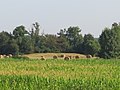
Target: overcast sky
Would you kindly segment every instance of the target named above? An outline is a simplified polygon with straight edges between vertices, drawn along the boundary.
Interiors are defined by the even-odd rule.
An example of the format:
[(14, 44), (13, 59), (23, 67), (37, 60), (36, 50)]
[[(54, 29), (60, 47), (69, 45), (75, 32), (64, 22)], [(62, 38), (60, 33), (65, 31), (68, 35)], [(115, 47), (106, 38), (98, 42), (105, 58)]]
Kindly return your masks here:
[(44, 30), (45, 33), (56, 34), (62, 28), (67, 28), (70, 26), (79, 26), (82, 30), (82, 34), (92, 33), (95, 37), (97, 37), (101, 34), (102, 30), (106, 27), (110, 27), (113, 22), (119, 22), (120, 20), (120, 0), (0, 0), (0, 31), (4, 31), (2, 30), (9, 31), (13, 31), (13, 29), (17, 26), (21, 25), (25, 25), (27, 29), (29, 29), (33, 23), (37, 21), (41, 26), (41, 30)]

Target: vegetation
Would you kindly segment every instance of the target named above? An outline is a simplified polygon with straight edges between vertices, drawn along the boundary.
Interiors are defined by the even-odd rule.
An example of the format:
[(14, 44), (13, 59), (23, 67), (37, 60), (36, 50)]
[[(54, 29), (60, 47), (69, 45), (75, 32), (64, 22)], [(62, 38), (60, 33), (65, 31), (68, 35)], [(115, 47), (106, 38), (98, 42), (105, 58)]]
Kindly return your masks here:
[(82, 49), (84, 53), (85, 54), (89, 54), (93, 56), (97, 55), (100, 49), (100, 45), (98, 41), (90, 34), (88, 34), (84, 36), (84, 38), (83, 45), (81, 46), (83, 46)]
[(116, 59), (111, 60), (107, 60), (101, 59), (97, 60), (92, 59), (74, 60), (69, 61), (59, 60), (49, 60), (43, 61), (39, 60), (19, 59), (1, 59), (0, 62), (0, 89), (3, 90), (39, 90), (37, 89), (47, 90), (84, 90), (82, 89), (87, 90), (119, 90), (120, 88), (119, 84), (120, 82), (120, 76), (119, 78), (120, 71), (119, 73), (120, 67), (120, 60), (114, 60)]
[(9, 33), (4, 31), (0, 32), (0, 54), (6, 54), (6, 55), (10, 54), (17, 55), (21, 54), (40, 53), (65, 53), (63, 52), (72, 53), (78, 53), (87, 55), (98, 56), (102, 58), (120, 58), (120, 25), (116, 23), (113, 24), (111, 28), (105, 28), (99, 38), (95, 38), (90, 34), (85, 34), (84, 37), (81, 33), (81, 29), (77, 26), (75, 27), (71, 27), (71, 26), (67, 29), (62, 29), (56, 34), (58, 35), (44, 34), (45, 33), (40, 34), (40, 26), (37, 22), (35, 23), (34, 24), (30, 31), (26, 30), (25, 26), (22, 25), (15, 28), (12, 33)]
[(99, 39), (99, 40), (101, 47), (100, 53), (100, 57), (105, 58), (120, 58), (120, 25), (119, 25), (116, 23), (113, 24), (111, 29), (107, 28), (105, 28), (105, 29), (102, 33)]
[[(114, 23), (111, 28), (105, 28), (99, 38), (94, 38), (94, 36), (90, 34), (85, 34), (84, 37), (81, 33), (81, 29), (78, 26), (74, 27), (70, 26), (69, 28), (62, 29), (56, 34), (58, 35), (44, 34), (45, 33), (40, 34), (40, 27), (39, 23), (35, 22), (30, 30), (28, 30), (22, 25), (17, 27), (12, 31), (14, 32), (9, 33), (5, 31), (0, 32), (0, 58), (1, 56), (0, 63), (0, 90), (56, 90), (120, 90), (120, 59), (119, 61), (120, 55), (120, 24)], [(107, 60), (105, 59), (90, 58), (93, 56), (98, 56), (102, 58), (107, 58)], [(45, 56), (45, 53), (48, 53), (53, 54), (52, 58), (55, 58), (50, 60), (51, 56), (47, 54)], [(40, 57), (37, 53), (43, 53)], [(12, 58), (8, 58), (10, 54)], [(90, 59), (85, 59), (86, 57)], [(78, 58), (82, 58), (81, 60)], [(3, 59), (1, 58), (6, 57)], [(49, 57), (49, 60), (45, 60), (48, 59)], [(78, 53), (76, 54), (73, 53)], [(21, 54), (26, 54), (24, 55)], [(40, 59), (41, 56), (41, 60)]]
[[(93, 42), (86, 46), (84, 46), (83, 41), (86, 43), (87, 43), (82, 35), (81, 33), (80, 35), (81, 29), (78, 27), (70, 27), (67, 29), (61, 29), (59, 33), (56, 34), (58, 35), (44, 34), (44, 32), (41, 36), (40, 31), (40, 26), (37, 22), (33, 24), (33, 26), (30, 31), (26, 30), (25, 26), (22, 25), (15, 28), (12, 33), (10, 33), (3, 31), (0, 34), (0, 54), (14, 54), (12, 55), (20, 54), (37, 53), (54, 52), (52, 53), (59, 52), (66, 52), (71, 53), (69, 52), (75, 53), (79, 53), (90, 54), (92, 53), (86, 53), (86, 51), (84, 52), (82, 48), (83, 47), (87, 48), (91, 44), (90, 48), (94, 53), (91, 55), (98, 53), (98, 47), (99, 49), (98, 41), (95, 41), (93, 36), (90, 34), (93, 38), (93, 39), (89, 41)], [(92, 46), (95, 48), (91, 48)]]

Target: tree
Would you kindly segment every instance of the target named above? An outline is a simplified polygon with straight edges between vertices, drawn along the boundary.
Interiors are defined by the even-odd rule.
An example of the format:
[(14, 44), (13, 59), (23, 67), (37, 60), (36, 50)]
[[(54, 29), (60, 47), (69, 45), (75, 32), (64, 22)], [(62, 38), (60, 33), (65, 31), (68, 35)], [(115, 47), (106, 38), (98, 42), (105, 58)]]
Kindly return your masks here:
[(80, 35), (81, 29), (78, 27), (69, 27), (68, 29), (64, 29), (62, 30), (61, 28), (60, 33), (58, 33), (59, 36), (65, 38), (66, 38), (69, 43), (69, 47), (67, 51), (68, 52), (80, 52), (78, 48), (79, 47), (80, 47), (81, 42), (82, 44), (83, 38), (81, 34)]
[(19, 54), (19, 47), (14, 39), (10, 40), (9, 41), (9, 42), (4, 45), (1, 50), (2, 50), (2, 54), (10, 54), (15, 55)]
[(18, 53), (19, 52), (19, 48), (15, 40), (14, 40), (12, 35), (7, 32), (2, 31), (0, 34), (0, 54), (13, 54), (14, 55)]
[(100, 34), (99, 40), (101, 48), (99, 55), (100, 57), (105, 58), (120, 58), (120, 25), (119, 25), (115, 23), (113, 24), (111, 29), (107, 28), (105, 28), (101, 35)]
[(12, 36), (7, 32), (2, 31), (0, 34), (0, 54), (4, 54), (8, 51), (5, 52), (6, 46), (8, 43)]
[(11, 38), (12, 37), (8, 32), (2, 31), (0, 34), (0, 45), (6, 44)]
[(98, 52), (100, 50), (100, 46), (98, 41), (90, 34), (88, 34), (84, 36), (83, 47), (83, 53), (85, 54), (89, 54), (93, 56), (95, 56)]
[(21, 26), (16, 27), (13, 31), (13, 34), (15, 38), (22, 37), (26, 34), (28, 34), (28, 32), (29, 31), (25, 30), (25, 27), (21, 25)]
[(35, 52), (34, 51), (34, 46), (32, 42), (32, 40), (30, 36), (24, 36), (22, 39), (22, 41), (20, 45), (19, 44), (20, 53), (26, 54), (31, 53)]
[(57, 37), (57, 45), (56, 46), (59, 51), (60, 52), (64, 52), (62, 53), (67, 52), (68, 52), (68, 51), (70, 47), (68, 40), (64, 37)]
[(34, 22), (36, 23), (34, 24), (33, 25), (35, 29), (35, 33), (34, 31), (36, 37), (37, 35), (38, 37), (40, 30), (40, 24), (39, 26), (38, 22)]
[(45, 48), (46, 46), (45, 52), (59, 52), (59, 49), (57, 47), (57, 36), (55, 35), (49, 35), (51, 34), (47, 35), (49, 34), (45, 35), (45, 41), (46, 39)]
[(36, 23), (33, 23), (33, 26), (29, 34), (30, 34), (32, 38), (34, 38), (38, 36), (39, 36), (40, 28), (40, 26), (38, 22), (34, 22)]
[(29, 32), (27, 31), (23, 25), (17, 27), (13, 30), (13, 34), (15, 41), (16, 39), (16, 43), (19, 47), (19, 53), (23, 53), (21, 54), (28, 53), (32, 53), (34, 50), (33, 46), (34, 48), (33, 43), (31, 37), (29, 36)]
[(61, 37), (64, 38), (66, 37), (66, 29), (61, 29), (59, 33), (56, 34), (59, 35), (60, 39)]
[(58, 35), (57, 44), (59, 45), (57, 45), (61, 53), (62, 52), (69, 52), (70, 48), (70, 45), (68, 40), (66, 36), (66, 29), (61, 29), (59, 33), (57, 33)]
[(38, 22), (34, 22), (36, 23), (33, 23), (33, 26), (30, 32), (29, 33), (30, 37), (31, 35), (32, 42), (34, 46), (35, 51), (34, 49), (34, 51), (36, 52), (40, 52), (39, 44), (40, 42), (40, 35), (39, 34), (40, 30), (40, 26)]

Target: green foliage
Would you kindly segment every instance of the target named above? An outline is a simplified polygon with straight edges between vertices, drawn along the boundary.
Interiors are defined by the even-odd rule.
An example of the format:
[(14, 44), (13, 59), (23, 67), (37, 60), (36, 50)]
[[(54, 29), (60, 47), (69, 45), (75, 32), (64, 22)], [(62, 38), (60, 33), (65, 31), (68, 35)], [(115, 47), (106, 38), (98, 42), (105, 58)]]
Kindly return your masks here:
[(46, 40), (45, 47), (49, 48), (50, 51), (45, 51), (48, 52), (57, 52), (58, 51), (59, 52), (57, 48), (57, 36), (55, 35), (47, 35), (45, 36)]
[(119, 55), (120, 57), (120, 26), (116, 24), (114, 25), (113, 23), (113, 27), (111, 29), (105, 28), (105, 29), (102, 33), (99, 39), (100, 44), (101, 46), (100, 57), (107, 58), (120, 58)]
[(8, 33), (3, 31), (3, 32), (0, 33), (0, 54), (14, 54), (18, 52), (19, 50), (18, 46), (15, 41), (16, 40), (12, 39), (12, 35)]
[(93, 56), (97, 54), (99, 52), (100, 48), (99, 42), (90, 34), (88, 34), (84, 36), (83, 47), (83, 53), (85, 54), (89, 54)]
[(37, 40), (36, 39), (39, 35), (40, 30), (40, 26), (38, 22), (34, 22), (36, 23), (33, 23), (33, 26), (30, 32), (29, 33), (29, 34), (33, 40)]
[(0, 32), (0, 54), (12, 54), (16, 55), (18, 54), (33, 53), (57, 52), (70, 52), (77, 53), (90, 54), (93, 56), (98, 54), (99, 52), (99, 56), (103, 58), (120, 58), (120, 25), (116, 23), (112, 24), (112, 28), (111, 29), (107, 28), (105, 28), (101, 35), (100, 34), (99, 40), (94, 38), (91, 34), (88, 34), (83, 37), (81, 33), (81, 29), (78, 27), (70, 27), (67, 29), (61, 29), (59, 33), (56, 33), (59, 35), (44, 34), (40, 35), (40, 26), (38, 22), (34, 22), (33, 26), (30, 31), (26, 30), (25, 26), (22, 25), (17, 27), (14, 29), (12, 34), (4, 31)]
[(28, 32), (29, 31), (25, 30), (25, 27), (21, 25), (21, 26), (16, 27), (13, 31), (13, 34), (15, 38), (22, 37), (26, 34), (28, 34)]
[(33, 53), (34, 51), (34, 46), (32, 42), (32, 40), (30, 36), (24, 36), (23, 38), (22, 36), (22, 41), (20, 45), (20, 52), (23, 53), (28, 53), (26, 54), (30, 53)]
[(65, 29), (61, 29), (59, 33), (56, 34), (58, 34), (58, 38), (57, 43), (58, 41), (58, 47), (61, 53), (62, 52), (69, 52), (69, 51), (71, 47), (69, 43), (69, 39), (68, 41), (66, 33), (67, 30)]
[(0, 34), (0, 46), (4, 45), (10, 40), (11, 36), (8, 32), (6, 32), (2, 31)]
[[(40, 24), (39, 26), (38, 22), (35, 22), (33, 25), (34, 27), (32, 32), (34, 36), (38, 36), (40, 31)], [(34, 29), (35, 29), (35, 30), (34, 31)]]
[(2, 47), (1, 51), (2, 49), (1, 53), (2, 51), (2, 54), (6, 54), (9, 55), (7, 54), (17, 55), (19, 52), (19, 47), (14, 39), (13, 39), (11, 40), (7, 43), (7, 44)]
[[(56, 33), (59, 35), (44, 34), (41, 35), (39, 34), (40, 30), (40, 26), (36, 21), (33, 25), (32, 29), (28, 32), (25, 27), (25, 26), (22, 25), (17, 27), (13, 30), (13, 34), (8, 34), (10, 33), (4, 32), (4, 31), (0, 33), (0, 53), (3, 54), (20, 54), (35, 53), (55, 52), (65, 52), (82, 53), (83, 51), (82, 47), (83, 43), (83, 38), (81, 34), (80, 35), (81, 29), (78, 27), (70, 27), (67, 29), (61, 29), (59, 33)], [(95, 48), (96, 46), (97, 48), (97, 42), (91, 42), (94, 48), (93, 47), (94, 51), (95, 51), (94, 53), (98, 52), (97, 51)]]
[(79, 27), (69, 27), (68, 29), (64, 29), (63, 31), (62, 28), (58, 34), (60, 38), (61, 37), (65, 39), (64, 40), (66, 39), (66, 42), (68, 42), (67, 46), (69, 47), (67, 49), (66, 52), (82, 52), (80, 51), (79, 51), (78, 46), (79, 48), (81, 44), (83, 40), (83, 39), (82, 35), (80, 33), (81, 31)]
[(82, 43), (83, 38), (81, 34), (80, 33), (81, 31), (79, 27), (69, 27), (67, 31), (66, 32), (66, 36), (69, 41), (71, 48), (71, 50), (69, 51), (75, 52), (76, 51), (79, 44)]
[(57, 45), (56, 45), (58, 50), (60, 51), (58, 52), (68, 52), (70, 46), (68, 40), (66, 38), (62, 37), (57, 37)]

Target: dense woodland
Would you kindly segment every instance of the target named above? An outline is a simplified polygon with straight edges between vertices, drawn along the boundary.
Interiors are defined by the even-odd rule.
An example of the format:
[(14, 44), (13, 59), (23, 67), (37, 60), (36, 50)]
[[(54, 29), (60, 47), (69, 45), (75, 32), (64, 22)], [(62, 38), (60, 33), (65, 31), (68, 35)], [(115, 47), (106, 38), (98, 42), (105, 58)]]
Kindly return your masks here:
[(120, 58), (120, 25), (116, 23), (112, 24), (112, 27), (110, 28), (105, 28), (101, 34), (99, 38), (94, 38), (93, 35), (89, 34), (85, 34), (84, 37), (81, 33), (81, 29), (78, 27), (70, 27), (66, 29), (62, 29), (55, 35), (47, 34), (43, 34), (45, 33), (40, 34), (40, 26), (37, 22), (35, 23), (34, 23), (32, 28), (30, 29), (32, 30), (28, 30), (22, 25), (17, 27), (12, 31), (14, 32), (9, 33), (5, 31), (0, 32), (0, 54), (10, 54), (17, 55), (21, 54), (38, 53), (44, 53), (51, 52), (49, 53), (55, 52), (53, 53), (58, 52), (79, 53), (88, 55), (89, 54), (93, 56), (98, 56), (104, 58)]

